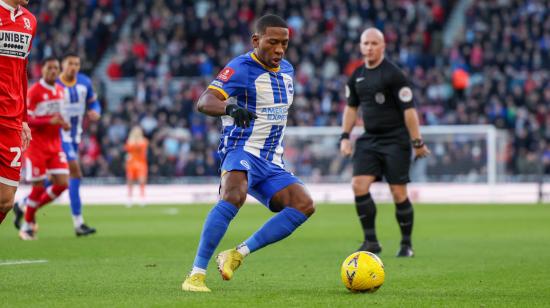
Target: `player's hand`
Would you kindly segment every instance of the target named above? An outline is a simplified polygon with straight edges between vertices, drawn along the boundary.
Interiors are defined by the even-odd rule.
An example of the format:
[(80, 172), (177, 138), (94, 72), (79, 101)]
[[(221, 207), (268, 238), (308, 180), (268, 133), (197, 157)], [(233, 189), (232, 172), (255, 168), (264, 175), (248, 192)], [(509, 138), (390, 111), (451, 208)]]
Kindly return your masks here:
[(88, 118), (92, 121), (98, 121), (100, 117), (100, 114), (94, 110), (89, 110), (87, 113)]
[(414, 148), (415, 154), (415, 160), (429, 156), (431, 153), (431, 152), (427, 146), (427, 145), (424, 144), (422, 147), (418, 148)]
[(235, 123), (238, 127), (245, 128), (249, 127), (250, 123), (253, 119), (257, 119), (257, 115), (250, 111), (235, 104), (228, 104), (226, 108), (226, 114), (234, 118)]
[(29, 127), (27, 122), (23, 122), (22, 125), (21, 139), (22, 141), (22, 150), (25, 151), (28, 147), (32, 138), (31, 131)]
[(347, 139), (342, 139), (340, 142), (340, 151), (343, 156), (346, 157), (350, 156), (352, 153), (352, 145), (350, 140), (346, 138)]
[(61, 119), (61, 123), (60, 124), (63, 130), (65, 131), (69, 131), (71, 128), (71, 124), (68, 122), (64, 121), (64, 119)]
[(64, 122), (64, 120), (60, 114), (55, 114), (50, 120), (50, 124), (55, 125), (61, 125), (62, 127), (62, 123)]

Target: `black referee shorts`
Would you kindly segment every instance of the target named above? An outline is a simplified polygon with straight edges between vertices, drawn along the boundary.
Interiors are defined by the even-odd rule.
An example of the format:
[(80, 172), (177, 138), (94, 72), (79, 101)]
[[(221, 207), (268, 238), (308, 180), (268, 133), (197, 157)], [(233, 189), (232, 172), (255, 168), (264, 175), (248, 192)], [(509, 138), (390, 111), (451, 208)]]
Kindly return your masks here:
[(409, 172), (411, 163), (412, 150), (410, 145), (396, 142), (379, 144), (381, 143), (358, 139), (355, 145), (355, 150), (353, 156), (353, 176), (366, 175), (372, 175), (377, 177), (377, 180), (381, 180), (383, 176), (389, 184), (405, 184), (410, 182)]

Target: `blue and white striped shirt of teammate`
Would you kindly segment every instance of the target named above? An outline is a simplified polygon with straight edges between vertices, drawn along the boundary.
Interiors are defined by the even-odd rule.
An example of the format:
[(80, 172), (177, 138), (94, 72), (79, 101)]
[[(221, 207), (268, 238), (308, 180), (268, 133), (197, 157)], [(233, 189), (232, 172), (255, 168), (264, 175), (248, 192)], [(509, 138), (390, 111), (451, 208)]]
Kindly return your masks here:
[(71, 150), (77, 153), (67, 153), (69, 160), (75, 160), (78, 153), (78, 145), (81, 140), (81, 136), (83, 131), (82, 127), (83, 119), (86, 113), (86, 110), (95, 110), (99, 115), (101, 112), (101, 106), (98, 100), (89, 77), (81, 73), (78, 73), (73, 83), (69, 84), (60, 79), (56, 82), (65, 88), (65, 102), (62, 107), (62, 113), (65, 121), (69, 122), (72, 128), (68, 131), (61, 130), (63, 144), (64, 142), (70, 144), (75, 148)]
[(222, 116), (223, 132), (219, 150), (222, 157), (228, 152), (237, 149), (241, 149), (259, 158), (264, 159), (278, 166), (283, 167), (283, 140), (289, 108), (293, 102), (294, 88), (293, 84), (294, 70), (289, 62), (283, 59), (278, 68), (270, 68), (261, 63), (252, 51), (232, 59), (211, 84), (209, 88), (217, 90), (222, 93), (225, 98), (234, 100), (239, 106), (243, 107), (256, 114), (258, 118), (252, 121), (250, 127), (242, 128), (235, 126), (233, 117), (227, 116)]

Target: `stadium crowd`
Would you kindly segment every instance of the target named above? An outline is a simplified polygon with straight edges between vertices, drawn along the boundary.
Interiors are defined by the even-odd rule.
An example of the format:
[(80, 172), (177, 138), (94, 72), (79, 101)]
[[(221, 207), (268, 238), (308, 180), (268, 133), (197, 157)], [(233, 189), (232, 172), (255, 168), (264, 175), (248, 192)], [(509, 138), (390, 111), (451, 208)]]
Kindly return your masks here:
[[(249, 50), (250, 26), (254, 18), (268, 11), (285, 16), (291, 29), (291, 42), (286, 56), (296, 69), (295, 99), (287, 124), (298, 126), (339, 126), (345, 101), (343, 86), (349, 74), (361, 61), (357, 46), (360, 30), (370, 25), (383, 29), (387, 43), (387, 56), (401, 67), (412, 81), (423, 124), (494, 124), (511, 132), (510, 156), (504, 157), (512, 174), (535, 172), (542, 154), (546, 165), (546, 172), (550, 172), (550, 83), (547, 69), (550, 65), (550, 3), (540, 0), (474, 1), (467, 10), (465, 28), (450, 48), (443, 45), (443, 29), (455, 2), (451, 0), (393, 1), (369, 0), (351, 0), (343, 2), (305, 1), (188, 1), (183, 0), (141, 1), (134, 6), (130, 35), (117, 37), (117, 27), (126, 15), (128, 4), (123, 1), (93, 1), (84, 9), (80, 6), (71, 16), (82, 14), (88, 21), (79, 23), (88, 34), (72, 41), (63, 36), (40, 38), (35, 50), (45, 52), (59, 41), (73, 42), (90, 63), (96, 63), (99, 54), (112, 39), (116, 37), (115, 56), (106, 71), (110, 78), (137, 77), (135, 95), (128, 97), (120, 104), (102, 103), (119, 107), (108, 110), (98, 124), (89, 123), (82, 154), (85, 174), (96, 176), (123, 176), (124, 158), (122, 147), (130, 127), (141, 125), (150, 141), (150, 176), (216, 175), (218, 162), (216, 151), (219, 133), (219, 121), (196, 113), (194, 103), (211, 78), (233, 57)], [(441, 144), (430, 160), (430, 169), (436, 173), (447, 165), (463, 166), (452, 171), (458, 174), (483, 173), (484, 164), (471, 161), (471, 157), (484, 157), (484, 147), (458, 144)], [(287, 150), (285, 157), (301, 176), (337, 174), (347, 163), (319, 164), (324, 158), (306, 145), (299, 151)], [(47, 1), (49, 15), (56, 17), (54, 4), (70, 1)], [(100, 41), (89, 37), (95, 34), (103, 34)], [(52, 16), (51, 26), (59, 25)], [(63, 49), (75, 46), (61, 45)]]
[(82, 70), (86, 72), (91, 73), (104, 51), (112, 44), (117, 41), (118, 28), (125, 20), (132, 1), (126, 0), (51, 0), (47, 1), (29, 1), (29, 9), (36, 15), (40, 29), (37, 33), (37, 37), (33, 41), (33, 49), (29, 64), (29, 73), (32, 80), (40, 79), (40, 72), (41, 60), (50, 56), (60, 56), (69, 51), (79, 54), (82, 60)]

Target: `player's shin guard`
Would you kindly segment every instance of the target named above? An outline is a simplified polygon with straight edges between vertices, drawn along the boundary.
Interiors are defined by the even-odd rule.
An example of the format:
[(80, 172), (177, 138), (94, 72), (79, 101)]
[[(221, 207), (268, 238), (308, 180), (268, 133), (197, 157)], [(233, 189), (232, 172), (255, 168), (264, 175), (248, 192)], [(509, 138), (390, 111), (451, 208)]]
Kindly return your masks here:
[(399, 224), (402, 236), (401, 245), (407, 246), (411, 246), (411, 237), (413, 225), (414, 217), (414, 213), (412, 205), (408, 198), (401, 203), (396, 204), (396, 218)]
[(193, 264), (195, 268), (207, 269), (208, 263), (219, 243), (223, 237), (231, 221), (238, 212), (238, 208), (232, 204), (221, 199), (212, 209), (205, 220), (197, 253)]
[(2, 224), (2, 223), (5, 218), (7, 214), (7, 213), (0, 212), (0, 224)]
[(79, 178), (70, 178), (69, 181), (69, 190), (70, 204), (73, 217), (74, 216), (80, 216), (82, 211), (81, 212), (82, 207), (80, 195), (80, 185), (81, 179)]
[(355, 197), (356, 208), (357, 214), (360, 220), (363, 229), (365, 241), (372, 243), (376, 243), (378, 242), (375, 230), (375, 220), (377, 211), (376, 206), (372, 198), (370, 192), (365, 195)]
[(285, 207), (284, 209), (269, 220), (254, 234), (244, 242), (251, 253), (263, 247), (276, 242), (285, 238), (291, 234), (302, 224), (309, 218), (301, 212), (291, 207)]

